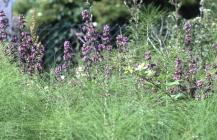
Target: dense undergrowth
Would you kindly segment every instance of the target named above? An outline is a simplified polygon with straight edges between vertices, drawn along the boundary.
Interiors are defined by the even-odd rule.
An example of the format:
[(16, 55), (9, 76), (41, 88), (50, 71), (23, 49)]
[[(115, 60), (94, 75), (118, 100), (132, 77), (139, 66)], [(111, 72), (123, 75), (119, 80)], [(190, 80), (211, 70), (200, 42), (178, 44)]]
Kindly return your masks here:
[[(98, 37), (87, 35), (95, 35), (96, 32), (100, 34), (92, 25), (92, 20), (89, 11), (82, 12), (84, 23), (84, 36), (77, 36), (83, 39), (83, 48), (81, 53), (82, 59), (78, 56), (81, 54), (73, 54), (70, 49), (71, 45), (69, 42), (65, 42), (64, 47), (63, 65), (67, 63), (67, 70), (62, 72), (58, 67), (54, 70), (35, 73), (28, 70), (38, 63), (34, 61), (29, 62), (29, 58), (35, 50), (29, 49), (26, 56), (18, 54), (18, 58), (23, 56), (28, 58), (15, 60), (5, 50), (8, 42), (1, 44), (0, 57), (0, 139), (43, 139), (90, 140), (98, 139), (107, 140), (169, 140), (215, 140), (217, 136), (216, 128), (217, 124), (216, 116), (217, 112), (216, 77), (217, 72), (216, 67), (216, 54), (217, 28), (215, 16), (216, 4), (213, 0), (204, 4), (203, 16), (192, 19), (187, 21), (177, 16), (176, 13), (168, 13), (160, 11), (152, 6), (144, 7), (128, 7), (131, 13), (130, 25), (125, 28), (126, 32), (121, 30), (116, 42), (112, 50), (103, 48), (110, 46), (108, 30), (108, 26), (104, 26), (102, 36)], [(28, 40), (32, 33), (22, 36), (21, 32), (21, 42), (19, 45), (25, 44), (26, 39), (30, 47), (34, 46), (33, 40)], [(76, 66), (68, 68), (68, 65), (75, 57), (78, 62)], [(97, 50), (99, 45), (101, 46), (103, 51)], [(123, 34), (128, 35), (129, 41)], [(90, 36), (90, 40), (84, 38)], [(35, 41), (40, 44), (39, 40)]]
[(1, 52), (0, 59), (0, 94), (1, 92), (0, 107), (1, 114), (0, 121), (0, 139), (12, 139), (80, 139), (84, 140), (95, 139), (114, 139), (118, 140), (133, 139), (160, 139), (176, 139), (191, 140), (195, 139), (208, 140), (216, 139), (217, 134), (215, 130), (217, 124), (216, 115), (217, 108), (216, 94), (210, 98), (203, 101), (188, 100), (174, 101), (158, 94), (151, 95), (139, 89), (135, 86), (135, 80), (131, 77), (120, 78), (113, 76), (109, 82), (107, 87), (103, 87), (101, 84), (94, 81), (78, 80), (68, 80), (63, 83), (53, 83), (47, 84), (46, 82), (25, 76), (13, 65), (11, 65)]

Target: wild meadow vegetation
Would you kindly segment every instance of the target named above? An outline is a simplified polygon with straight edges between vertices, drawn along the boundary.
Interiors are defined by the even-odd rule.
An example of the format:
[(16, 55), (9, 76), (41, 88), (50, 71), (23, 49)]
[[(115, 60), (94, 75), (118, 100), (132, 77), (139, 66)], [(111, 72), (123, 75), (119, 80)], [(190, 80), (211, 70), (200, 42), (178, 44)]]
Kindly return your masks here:
[(148, 5), (138, 1), (126, 1), (122, 1), (122, 5), (129, 16), (127, 23), (112, 30), (114, 26), (97, 24), (94, 17), (93, 13), (97, 13), (94, 8), (94, 4), (87, 2), (81, 4), (80, 17), (80, 22), (76, 23), (76, 28), (68, 31), (75, 35), (77, 44), (71, 41), (71, 38), (66, 38), (60, 47), (60, 59), (51, 63), (46, 61), (49, 54), (46, 42), (39, 40), (44, 37), (38, 35), (39, 20), (36, 15), (38, 9), (34, 10), (29, 23), (23, 15), (19, 16), (16, 27), (16, 32), (8, 33), (7, 17), (3, 11), (0, 12), (0, 97), (0, 140), (12, 140), (16, 139), (25, 140), (33, 139), (40, 140), (139, 140), (215, 140), (217, 136), (217, 87), (217, 17), (216, 13), (217, 5), (216, 0), (205, 0), (188, 2), (192, 4), (199, 2), (200, 7), (198, 16), (188, 19), (183, 17), (178, 10), (188, 1), (171, 1), (172, 11), (152, 4)]

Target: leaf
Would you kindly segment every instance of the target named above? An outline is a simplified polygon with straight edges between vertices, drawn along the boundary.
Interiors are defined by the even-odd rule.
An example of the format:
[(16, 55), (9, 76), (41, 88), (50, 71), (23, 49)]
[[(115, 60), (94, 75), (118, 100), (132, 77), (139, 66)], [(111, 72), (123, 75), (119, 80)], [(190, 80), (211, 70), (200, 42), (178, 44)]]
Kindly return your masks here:
[(146, 71), (147, 77), (151, 77), (155, 75), (155, 71), (151, 70), (147, 70), (149, 71)]
[(173, 86), (180, 85), (180, 81), (176, 80), (178, 81), (171, 82), (164, 84), (167, 86)]
[(186, 97), (186, 95), (182, 93), (179, 93), (175, 95), (172, 95), (170, 96), (176, 100), (179, 100), (187, 98)]

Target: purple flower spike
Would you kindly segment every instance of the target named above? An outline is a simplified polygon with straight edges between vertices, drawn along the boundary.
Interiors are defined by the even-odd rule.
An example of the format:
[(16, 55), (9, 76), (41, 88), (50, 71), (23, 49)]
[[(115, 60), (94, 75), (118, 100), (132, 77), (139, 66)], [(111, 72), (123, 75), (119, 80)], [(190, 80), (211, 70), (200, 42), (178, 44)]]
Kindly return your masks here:
[(26, 21), (25, 23), (25, 18), (22, 14), (19, 18), (19, 29), (22, 30), (25, 28), (25, 25)]
[(64, 61), (68, 61), (67, 62), (71, 60), (73, 56), (73, 52), (71, 43), (69, 41), (65, 41), (64, 44), (64, 57), (63, 55)]
[(21, 44), (19, 47), (19, 54), (21, 62), (25, 63), (25, 61), (27, 61), (29, 53), (28, 55), (28, 48), (27, 44)]
[(4, 11), (0, 11), (0, 41), (5, 41), (6, 40), (8, 35), (7, 32), (8, 23), (8, 19), (7, 19)]
[[(18, 47), (20, 61), (25, 73), (26, 72), (29, 73), (31, 75), (34, 73), (38, 73), (42, 72), (43, 68), (44, 49), (43, 45), (41, 43), (33, 42), (33, 41), (32, 37), (30, 33), (24, 31), (25, 27), (25, 18), (24, 16), (20, 16), (19, 19), (20, 38), (19, 49)], [(12, 42), (17, 42), (17, 37), (14, 37), (12, 40)]]
[(192, 26), (190, 22), (188, 21), (186, 21), (184, 25), (184, 29), (186, 33), (189, 32), (187, 33), (191, 32), (192, 28)]
[(175, 80), (180, 80), (183, 73), (183, 65), (181, 59), (177, 58), (176, 61), (176, 68), (173, 78)]
[(118, 35), (116, 38), (116, 42), (118, 46), (122, 47), (126, 47), (128, 44), (128, 38), (122, 35)]
[(202, 80), (198, 80), (197, 82), (196, 80), (196, 87), (200, 89), (204, 86), (204, 82)]
[(93, 62), (97, 62), (101, 60), (101, 58), (98, 54), (94, 54), (96, 55), (93, 55), (92, 60)]
[(0, 12), (0, 17), (5, 17), (6, 16), (4, 11), (2, 9)]
[(82, 51), (82, 55), (85, 56), (89, 54), (91, 52), (92, 48), (92, 47), (85, 44), (83, 44)]
[(18, 42), (18, 37), (15, 35), (13, 35), (11, 42), (16, 43)]
[(2, 33), (1, 31), (1, 36), (2, 40), (8, 39), (7, 38), (7, 32), (3, 31)]
[(178, 58), (176, 61), (176, 65), (177, 67), (181, 65), (182, 63), (182, 61)]
[(106, 47), (107, 51), (112, 51), (112, 47), (113, 49), (112, 45), (109, 45)]
[(105, 25), (103, 29), (103, 34), (101, 38), (102, 40), (105, 44), (109, 42), (111, 40), (110, 31), (110, 26), (106, 25)]
[(107, 47), (103, 44), (99, 44), (97, 47), (97, 51), (101, 52), (102, 51)]
[(186, 21), (184, 25), (185, 36), (184, 39), (185, 37), (184, 41), (186, 46), (189, 46), (192, 42), (192, 36), (191, 32), (192, 30), (192, 26), (189, 21)]
[(109, 25), (105, 25), (103, 29), (103, 34), (109, 34), (110, 30), (110, 26)]
[(86, 10), (82, 11), (82, 18), (85, 22), (89, 22), (91, 19), (91, 14), (89, 10)]
[(70, 67), (73, 57), (73, 51), (71, 43), (69, 41), (65, 41), (64, 44), (64, 51), (63, 60), (64, 60), (62, 64), (61, 64), (57, 67), (56, 67), (54, 71), (57, 79), (58, 80), (60, 81), (65, 79), (62, 78), (62, 74), (63, 70), (64, 72), (68, 72), (67, 71)]
[(191, 60), (189, 64), (189, 74), (196, 74), (197, 70), (197, 64), (195, 60)]
[(178, 71), (176, 71), (173, 78), (175, 80), (180, 80), (181, 78), (181, 73)]
[(4, 30), (5, 29), (9, 26), (8, 25), (7, 19), (2, 18), (1, 20), (0, 18), (0, 29)]
[(188, 46), (192, 43), (192, 36), (190, 34), (186, 34), (185, 37), (185, 45)]
[(61, 76), (62, 74), (63, 69), (62, 65), (60, 65), (56, 67), (54, 71), (55, 74), (58, 81), (62, 81), (63, 80)]

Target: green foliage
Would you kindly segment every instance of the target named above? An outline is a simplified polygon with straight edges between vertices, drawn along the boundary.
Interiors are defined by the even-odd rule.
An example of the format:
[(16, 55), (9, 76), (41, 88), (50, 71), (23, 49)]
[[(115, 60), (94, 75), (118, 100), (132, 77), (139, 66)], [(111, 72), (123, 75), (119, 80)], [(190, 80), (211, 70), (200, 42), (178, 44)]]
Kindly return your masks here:
[(131, 14), (130, 24), (128, 27), (129, 34), (130, 36), (135, 42), (140, 43), (147, 40), (148, 33), (150, 29), (149, 28), (154, 24), (158, 23), (159, 19), (165, 14), (165, 12), (160, 10), (159, 8), (154, 6), (155, 5), (149, 4), (151, 5), (143, 6), (139, 9), (135, 7), (130, 8), (129, 10)]
[(97, 22), (102, 25), (105, 24), (119, 23), (120, 24), (126, 22), (127, 20), (128, 22), (129, 14), (122, 0), (114, 0), (116, 1), (108, 0), (97, 0), (99, 1), (94, 1), (93, 4), (92, 8), (93, 14), (96, 19)]
[[(183, 21), (177, 27), (174, 15), (166, 16), (153, 7), (138, 12), (136, 16), (129, 26), (128, 31), (132, 39), (129, 45), (127, 53), (120, 53), (114, 49), (110, 54), (105, 54), (105, 60), (93, 66), (92, 73), (92, 79), (88, 79), (83, 70), (83, 65), (79, 64), (78, 68), (72, 69), (76, 74), (67, 76), (64, 81), (58, 82), (55, 80), (52, 72), (30, 77), (21, 73), (14, 63), (12, 65), (3, 52), (4, 46), (0, 46), (0, 125), (0, 139), (12, 140), (17, 139), (27, 140), (31, 139), (54, 140), (95, 140), (99, 139), (106, 140), (174, 140), (215, 140), (217, 136), (216, 128), (217, 122), (216, 116), (217, 110), (216, 82), (214, 83), (213, 94), (205, 100), (197, 101), (187, 98), (185, 94), (181, 92), (175, 95), (169, 96), (167, 91), (171, 87), (180, 85), (183, 81), (175, 81), (172, 79), (175, 67), (175, 61), (178, 56), (186, 64), (189, 59), (184, 43)], [(190, 21), (193, 25), (194, 34), (194, 40), (193, 47), (194, 52), (202, 52), (201, 59), (214, 64), (216, 63), (216, 51), (213, 45), (217, 43), (217, 22), (214, 18), (216, 13), (212, 10), (217, 7), (213, 5), (211, 11), (207, 10), (203, 19), (197, 18)], [(112, 70), (112, 74), (109, 78), (105, 78), (104, 69), (108, 64)], [(144, 57), (144, 52), (152, 51), (152, 60), (148, 62)], [(150, 63), (156, 64), (158, 68), (150, 70), (146, 67)], [(196, 78), (205, 78), (204, 74), (200, 71)], [(152, 80), (150, 83), (144, 82), (142, 78), (148, 78)], [(49, 43), (56, 43), (52, 38)], [(52, 32), (56, 37), (60, 34)], [(167, 32), (169, 37), (165, 38)], [(163, 45), (160, 45), (164, 39)], [(134, 20), (137, 24), (135, 27)]]
[[(14, 8), (15, 14), (23, 14), (27, 15), (27, 16), (30, 21), (33, 10), (34, 9), (36, 9), (39, 17), (39, 23), (44, 24), (50, 24), (57, 21), (68, 20), (72, 23), (78, 23), (80, 20), (81, 6), (85, 3), (81, 1), (69, 0), (64, 0), (60, 2), (61, 1), (51, 0), (47, 1), (43, 0), (33, 1), (35, 0), (17, 0)], [(116, 22), (121, 19), (126, 20), (127, 12), (126, 8), (121, 0), (114, 1), (104, 0), (97, 0), (99, 1), (94, 1), (93, 4), (92, 8), (93, 10), (94, 16), (97, 20), (96, 21), (101, 24), (115, 23)]]
[(151, 96), (143, 91), (138, 89), (135, 85), (135, 80), (131, 77), (121, 78), (114, 76), (110, 79), (107, 86), (102, 86), (102, 83), (97, 83), (94, 81), (88, 81), (82, 78), (75, 80), (72, 78), (60, 83), (55, 83), (53, 80), (48, 83), (35, 77), (29, 78), (21, 74), (15, 66), (11, 65), (1, 53), (0, 58), (0, 77), (0, 92), (1, 96), (0, 103), (0, 109), (1, 113), (0, 122), (0, 138), (9, 140), (16, 139), (21, 139), (25, 140), (32, 139), (43, 139), (47, 140), (54, 139), (71, 139), (84, 140), (103, 139), (107, 140), (114, 139), (121, 140), (148, 139), (165, 140), (170, 139), (191, 140), (196, 138), (206, 140), (215, 139), (217, 136), (215, 129), (216, 125), (216, 113), (217, 107), (216, 96), (201, 102), (189, 101), (186, 103), (182, 101), (173, 102), (169, 99), (158, 95)]
[(37, 10), (37, 14), (39, 21), (37, 21), (41, 24), (50, 24), (54, 22), (61, 21), (62, 19), (66, 20), (70, 20), (73, 22), (78, 22), (79, 17), (78, 17), (80, 14), (80, 10), (79, 6), (83, 3), (80, 2), (70, 1), (67, 0), (59, 2), (61, 1), (52, 0), (50, 1), (41, 0), (37, 1), (25, 0), (17, 0), (15, 4), (14, 10), (16, 14), (23, 14), (27, 15), (27, 19), (31, 20), (31, 15), (34, 9), (35, 9)]

